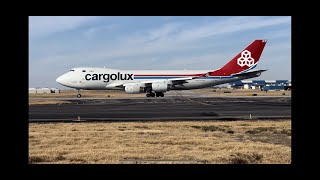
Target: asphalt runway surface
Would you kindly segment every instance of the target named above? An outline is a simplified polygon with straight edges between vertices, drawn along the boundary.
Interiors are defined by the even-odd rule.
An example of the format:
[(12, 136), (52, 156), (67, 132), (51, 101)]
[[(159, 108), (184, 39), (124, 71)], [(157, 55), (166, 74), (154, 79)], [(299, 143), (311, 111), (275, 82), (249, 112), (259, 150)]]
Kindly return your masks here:
[(175, 97), (149, 98), (127, 99), (82, 99), (70, 98), (66, 100), (72, 103), (60, 104), (34, 105), (29, 106), (29, 122), (78, 122), (101, 121), (153, 121), (196, 120), (235, 120), (258, 119), (278, 119), (291, 118), (291, 97), (204, 97), (200, 98)]

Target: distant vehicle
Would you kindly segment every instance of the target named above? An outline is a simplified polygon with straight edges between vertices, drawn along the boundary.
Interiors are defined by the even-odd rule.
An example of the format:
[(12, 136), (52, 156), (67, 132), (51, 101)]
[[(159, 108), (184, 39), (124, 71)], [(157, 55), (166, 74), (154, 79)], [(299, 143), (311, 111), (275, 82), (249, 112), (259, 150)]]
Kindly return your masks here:
[(251, 44), (238, 54), (220, 69), (212, 70), (123, 70), (103, 68), (85, 67), (81, 67), (75, 68), (57, 78), (56, 81), (60, 84), (69, 87), (77, 89), (78, 91), (77, 97), (81, 98), (80, 90), (123, 90), (127, 93), (131, 94), (140, 93), (146, 93), (146, 97), (163, 97), (165, 92), (173, 90), (183, 90), (198, 89), (251, 78), (260, 76), (262, 72), (267, 70), (252, 70), (256, 67), (266, 43), (266, 40), (254, 40)]

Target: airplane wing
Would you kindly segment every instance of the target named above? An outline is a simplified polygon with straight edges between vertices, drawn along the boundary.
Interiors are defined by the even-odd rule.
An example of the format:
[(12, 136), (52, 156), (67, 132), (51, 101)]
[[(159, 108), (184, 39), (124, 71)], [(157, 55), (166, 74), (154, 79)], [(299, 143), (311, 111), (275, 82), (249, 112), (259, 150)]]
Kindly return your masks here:
[[(187, 80), (190, 80), (199, 78), (203, 77), (207, 77), (209, 76), (209, 72), (206, 73), (199, 76), (188, 77), (178, 78), (167, 79), (168, 82), (169, 80), (172, 84), (173, 85), (188, 83)], [(143, 81), (139, 82), (147, 85), (149, 85), (155, 82), (164, 81), (162, 80), (150, 80), (148, 81)]]
[(110, 88), (117, 87), (122, 87), (124, 83), (120, 81), (121, 82), (115, 82), (107, 85), (106, 87), (112, 87)]
[[(107, 85), (106, 87), (123, 87), (131, 84), (135, 84), (139, 83), (140, 84), (145, 84), (145, 86), (148, 86), (152, 84), (152, 83), (164, 81), (162, 80), (150, 80), (146, 81), (142, 81), (138, 82), (126, 83), (119, 81), (121, 82), (115, 82)], [(188, 77), (179, 78), (165, 79), (170, 82), (171, 82), (172, 85), (174, 85), (188, 83), (187, 80), (198, 79), (196, 78), (206, 77), (210, 75), (207, 73), (200, 76)]]
[[(186, 82), (186, 80), (191, 80), (194, 78), (192, 77), (188, 77), (184, 78), (176, 78), (168, 79), (166, 80), (173, 82), (171, 83), (182, 82)], [(139, 83), (150, 84), (155, 82), (159, 82), (164, 80), (149, 80), (147, 81), (142, 81)]]

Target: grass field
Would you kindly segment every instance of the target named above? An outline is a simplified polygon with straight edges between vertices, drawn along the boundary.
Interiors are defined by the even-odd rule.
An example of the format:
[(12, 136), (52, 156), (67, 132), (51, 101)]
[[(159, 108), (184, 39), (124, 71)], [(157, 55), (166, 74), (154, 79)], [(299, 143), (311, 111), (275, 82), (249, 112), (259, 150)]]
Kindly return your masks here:
[(210, 121), (158, 122), (123, 122), (101, 123), (54, 123), (50, 124), (32, 123), (29, 124), (29, 163), (36, 164), (40, 163), (69, 164), (89, 163), (96, 164), (108, 164), (113, 163), (117, 164), (126, 163), (180, 163), (237, 164), (291, 164), (291, 120), (278, 120), (276, 121), (232, 121), (228, 122)]
[[(48, 99), (46, 98), (76, 98), (77, 93), (78, 94), (76, 90), (62, 90), (61, 93), (53, 93), (33, 94), (29, 94), (29, 105), (42, 104), (51, 104), (66, 103), (70, 103), (70, 101), (55, 99), (56, 100)], [(85, 90), (81, 91), (82, 98), (113, 98), (132, 97), (145, 97), (145, 94), (127, 94), (123, 91), (105, 90)], [(36, 98), (38, 99), (33, 99)]]
[(256, 95), (257, 96), (291, 96), (291, 91), (267, 91), (267, 92), (259, 90), (260, 89), (228, 89), (224, 88), (218, 89), (206, 88), (204, 89), (196, 89), (191, 91), (195, 93), (196, 94), (204, 94), (208, 96), (231, 96), (253, 96), (255, 93)]
[[(110, 98), (117, 97), (145, 97), (145, 94), (127, 94), (123, 91), (117, 90), (81, 90), (81, 94), (83, 98), (105, 98), (112, 97)], [(29, 96), (29, 98), (76, 98), (76, 95), (79, 93), (75, 90), (61, 90), (61, 93), (46, 93), (34, 94), (30, 93)]]
[[(254, 93), (258, 96), (291, 96), (291, 91), (272, 91), (266, 92), (258, 90), (254, 90), (236, 89), (235, 90), (229, 89), (218, 89), (206, 88), (205, 89), (189, 90), (185, 91), (190, 95), (190, 91), (193, 95), (205, 95), (214, 97), (233, 96), (252, 96)], [(65, 103), (69, 103), (69, 101), (57, 100), (59, 99), (51, 100), (53, 99), (48, 100), (47, 98), (76, 98), (77, 91), (73, 90), (64, 90), (60, 93), (38, 94), (29, 94), (29, 105), (40, 104), (50, 104)], [(107, 90), (82, 90), (81, 94), (83, 98), (110, 98), (141, 97), (145, 97), (145, 94), (127, 94), (123, 91)], [(172, 91), (171, 94), (176, 96), (180, 96), (180, 93), (183, 97), (183, 92), (179, 91)]]

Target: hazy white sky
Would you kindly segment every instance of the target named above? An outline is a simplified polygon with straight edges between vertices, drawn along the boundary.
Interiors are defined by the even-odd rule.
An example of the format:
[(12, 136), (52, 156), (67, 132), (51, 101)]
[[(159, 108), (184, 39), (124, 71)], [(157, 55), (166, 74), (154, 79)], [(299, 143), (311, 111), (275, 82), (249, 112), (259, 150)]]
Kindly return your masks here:
[(147, 16), (137, 17), (133, 16), (105, 17), (62, 16), (56, 17), (52, 16), (46, 17), (41, 16), (37, 17), (29, 17), (29, 87), (62, 87), (54, 81), (57, 77), (75, 67), (105, 67), (123, 69), (214, 69), (219, 68), (226, 63), (255, 39), (267, 39), (268, 41), (260, 60), (257, 69), (270, 69), (261, 76), (255, 79), (291, 79), (291, 17), (285, 16), (272, 16), (268, 17), (260, 16), (230, 16), (226, 17), (220, 16), (181, 16), (177, 17), (165, 16)]

